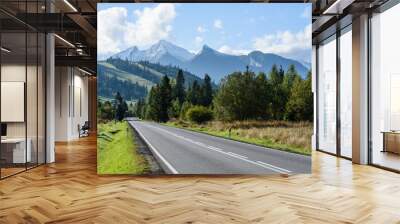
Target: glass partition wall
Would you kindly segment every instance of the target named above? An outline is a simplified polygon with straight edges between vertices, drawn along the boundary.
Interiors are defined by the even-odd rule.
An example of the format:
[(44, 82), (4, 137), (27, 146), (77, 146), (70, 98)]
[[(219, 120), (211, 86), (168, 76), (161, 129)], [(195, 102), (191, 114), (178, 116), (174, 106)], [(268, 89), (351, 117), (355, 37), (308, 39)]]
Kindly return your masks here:
[(339, 54), (340, 82), (339, 80), (340, 85), (339, 89), (340, 97), (340, 105), (339, 109), (340, 113), (340, 155), (347, 158), (352, 158), (352, 32), (351, 25), (342, 30), (339, 41), (340, 43)]
[[(20, 21), (7, 14), (0, 12), (0, 45), (1, 49), (0, 66), (0, 83), (1, 96), (0, 101), (1, 140), (0, 149), (0, 179), (18, 173), (45, 163), (45, 50), (45, 35)], [(38, 5), (27, 4), (19, 1), (18, 6), (26, 12), (34, 12), (39, 9)], [(39, 4), (38, 0), (33, 4)], [(13, 22), (12, 26), (8, 24)]]
[(320, 43), (317, 49), (317, 74), (318, 78), (317, 83), (318, 88), (317, 107), (317, 148), (318, 150), (350, 159), (352, 156), (352, 81), (352, 27), (349, 25)]
[(400, 77), (400, 73), (399, 58), (400, 46), (399, 42), (400, 38), (400, 27), (397, 25), (400, 20), (400, 3), (378, 14), (374, 14), (371, 19), (371, 52), (370, 113), (370, 138), (371, 142), (370, 157), (370, 163), (379, 166), (395, 170), (400, 171)]
[(318, 57), (318, 94), (318, 149), (335, 154), (336, 152), (336, 80), (337, 76), (336, 71), (336, 36), (334, 35), (320, 44), (317, 51)]

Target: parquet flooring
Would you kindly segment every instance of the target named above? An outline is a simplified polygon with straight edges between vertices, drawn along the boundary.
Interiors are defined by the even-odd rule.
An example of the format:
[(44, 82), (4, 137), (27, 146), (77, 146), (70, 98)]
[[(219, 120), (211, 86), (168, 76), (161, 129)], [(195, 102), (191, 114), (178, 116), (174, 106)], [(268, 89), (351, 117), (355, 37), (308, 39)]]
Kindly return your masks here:
[(104, 176), (96, 175), (96, 139), (91, 137), (67, 144), (57, 144), (56, 163), (40, 167), (7, 179), (0, 181), (0, 223), (179, 223), (350, 223), (400, 223), (400, 175), (368, 166), (351, 165), (351, 162), (318, 152), (313, 152), (313, 175), (277, 176), (194, 176), (178, 177), (174, 176), (162, 177)]

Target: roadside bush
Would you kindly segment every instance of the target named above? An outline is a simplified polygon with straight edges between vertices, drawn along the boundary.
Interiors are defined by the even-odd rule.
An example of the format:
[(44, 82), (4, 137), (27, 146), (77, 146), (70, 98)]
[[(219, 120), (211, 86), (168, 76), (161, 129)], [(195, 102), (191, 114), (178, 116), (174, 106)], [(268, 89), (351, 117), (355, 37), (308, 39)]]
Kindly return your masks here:
[(194, 106), (189, 109), (186, 114), (187, 119), (188, 119), (193, 122), (198, 123), (203, 123), (212, 120), (213, 116), (213, 112), (206, 107), (202, 106)]
[(179, 117), (180, 120), (185, 120), (187, 119), (186, 116), (188, 110), (192, 107), (193, 107), (193, 105), (187, 101), (186, 101), (182, 104)]

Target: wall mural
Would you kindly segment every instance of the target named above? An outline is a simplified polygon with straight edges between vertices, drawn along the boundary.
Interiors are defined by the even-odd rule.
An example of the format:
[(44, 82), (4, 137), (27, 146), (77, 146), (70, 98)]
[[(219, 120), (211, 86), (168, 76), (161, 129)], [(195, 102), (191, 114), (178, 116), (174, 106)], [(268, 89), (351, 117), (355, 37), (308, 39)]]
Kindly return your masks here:
[(313, 95), (311, 89), (311, 4), (270, 4), (264, 3), (222, 4), (188, 3), (181, 4), (163, 3), (100, 3), (98, 7), (98, 112), (98, 174), (282, 174), (309, 173), (311, 169), (311, 144), (313, 109)]

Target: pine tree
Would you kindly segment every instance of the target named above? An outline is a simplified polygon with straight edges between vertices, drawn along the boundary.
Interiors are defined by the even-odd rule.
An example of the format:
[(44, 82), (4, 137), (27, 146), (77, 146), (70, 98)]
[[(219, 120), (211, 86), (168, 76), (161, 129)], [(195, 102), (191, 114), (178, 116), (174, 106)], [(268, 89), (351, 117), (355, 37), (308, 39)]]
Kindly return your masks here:
[(159, 121), (164, 122), (168, 121), (169, 118), (168, 113), (169, 107), (171, 106), (172, 96), (172, 92), (170, 83), (170, 79), (165, 75), (162, 79), (159, 87), (160, 91), (159, 93), (160, 101), (160, 112)]
[(201, 103), (202, 105), (207, 107), (211, 105), (213, 97), (213, 93), (211, 79), (208, 74), (205, 74), (204, 78), (204, 82), (202, 86), (201, 93)]
[(184, 87), (185, 80), (183, 74), (183, 72), (180, 68), (176, 77), (176, 83), (173, 88), (173, 94), (172, 98), (174, 99), (178, 99), (179, 104), (180, 104), (181, 106), (185, 99), (185, 85)]
[(200, 99), (202, 94), (201, 93), (201, 88), (196, 79), (192, 84), (192, 85), (189, 89), (187, 95), (187, 101), (188, 101), (193, 105), (198, 105), (200, 103)]
[(268, 110), (268, 106), (270, 103), (271, 99), (270, 86), (267, 78), (265, 74), (266, 73), (259, 73), (256, 79), (256, 87), (255, 91), (256, 91), (255, 95), (257, 96), (257, 111), (255, 111), (257, 118), (270, 119), (271, 115)]
[(161, 104), (160, 89), (158, 85), (152, 87), (149, 93), (148, 99), (147, 100), (148, 102), (146, 106), (145, 113), (145, 118), (150, 120), (159, 121), (160, 121), (161, 108)]
[(286, 101), (285, 92), (282, 85), (284, 76), (283, 70), (281, 68), (278, 72), (278, 70), (275, 64), (273, 66), (269, 75), (269, 81), (271, 101), (267, 109), (271, 114), (271, 118), (277, 120), (282, 120), (284, 116)]
[(125, 116), (127, 111), (128, 111), (128, 106), (127, 104), (119, 92), (118, 91), (115, 97), (115, 109), (116, 107), (115, 119), (119, 121), (123, 120)]
[[(294, 84), (297, 79), (301, 79), (296, 70), (294, 64), (290, 65), (287, 71), (284, 76), (283, 80), (282, 85), (283, 94), (282, 99), (286, 105), (290, 98), (292, 89)], [(288, 119), (287, 116), (287, 114), (285, 112), (284, 119)]]
[(145, 107), (145, 103), (143, 99), (139, 99), (134, 108), (134, 116), (141, 118), (144, 118), (143, 109)]
[(295, 65), (290, 65), (287, 71), (284, 76), (283, 81), (283, 86), (288, 95), (290, 95), (290, 91), (296, 78), (299, 78), (299, 76), (294, 66)]
[(286, 117), (288, 120), (297, 121), (307, 120), (310, 121), (313, 119), (313, 95), (311, 89), (311, 73), (309, 72), (306, 80), (303, 80), (299, 77), (294, 80), (293, 85), (289, 99), (286, 106)]

